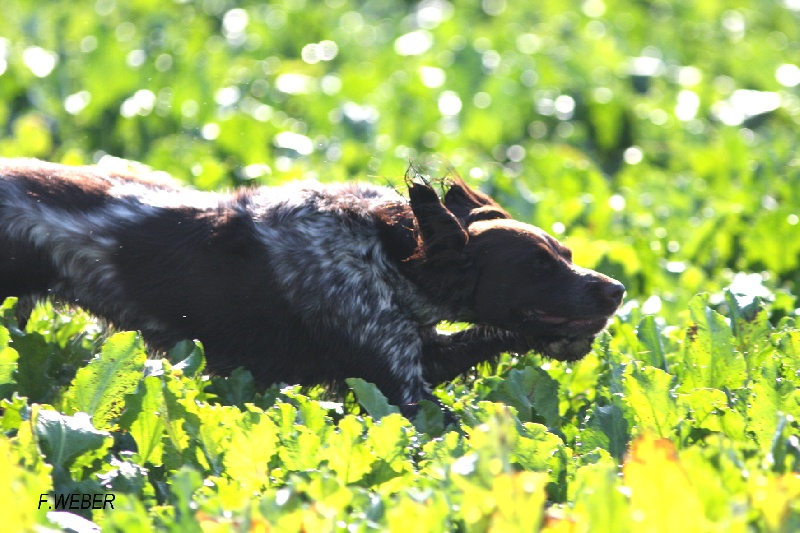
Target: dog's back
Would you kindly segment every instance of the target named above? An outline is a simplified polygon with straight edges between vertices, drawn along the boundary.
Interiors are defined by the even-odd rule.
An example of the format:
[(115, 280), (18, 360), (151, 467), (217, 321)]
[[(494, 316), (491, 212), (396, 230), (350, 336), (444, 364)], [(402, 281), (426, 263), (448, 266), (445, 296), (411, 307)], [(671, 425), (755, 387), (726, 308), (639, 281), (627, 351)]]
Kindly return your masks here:
[[(0, 245), (4, 251), (0, 260), (0, 299), (10, 295), (49, 297), (84, 307), (122, 328), (141, 330), (151, 345), (165, 349), (185, 337), (204, 341), (212, 371), (225, 372), (242, 365), (249, 367), (259, 381), (310, 383), (337, 381), (352, 375), (363, 375), (362, 360), (380, 352), (384, 357), (369, 364), (379, 372), (393, 361), (400, 361), (408, 343), (397, 343), (397, 335), (414, 338), (417, 318), (434, 323), (442, 317), (398, 270), (383, 250), (377, 217), (388, 206), (404, 203), (403, 198), (390, 188), (351, 184), (327, 185), (312, 182), (241, 191), (229, 195), (181, 189), (124, 175), (106, 173), (94, 167), (67, 167), (32, 161), (0, 163)], [(404, 323), (406, 330), (383, 334), (386, 323)]]
[[(430, 395), (430, 385), (451, 379), (465, 370), (504, 351), (536, 349), (557, 359), (574, 360), (583, 357), (620, 302), (625, 287), (604, 275), (572, 265), (569, 251), (541, 229), (515, 221), (494, 201), (453, 178), (443, 202), (425, 179), (408, 179), (409, 199), (388, 188), (365, 185), (301, 183), (272, 188), (244, 189), (228, 194), (193, 191), (169, 183), (137, 178), (92, 167), (67, 167), (28, 160), (0, 160), (0, 296), (51, 297), (85, 308), (124, 329), (139, 329), (152, 346), (165, 349), (185, 337), (203, 341), (210, 370), (223, 373), (244, 365), (261, 384), (338, 382), (353, 375), (377, 384), (390, 400), (412, 414), (417, 401)], [(449, 336), (435, 332), (437, 321), (470, 321), (478, 326)]]

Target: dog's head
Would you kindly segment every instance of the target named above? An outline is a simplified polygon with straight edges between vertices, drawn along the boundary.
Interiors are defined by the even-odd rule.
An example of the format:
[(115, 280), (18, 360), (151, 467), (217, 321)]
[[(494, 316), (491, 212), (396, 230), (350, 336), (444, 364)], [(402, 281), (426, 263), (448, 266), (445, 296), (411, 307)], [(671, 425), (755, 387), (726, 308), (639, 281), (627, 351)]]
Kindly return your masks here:
[(508, 213), (489, 197), (471, 189), (460, 179), (452, 178), (443, 203), (431, 186), (418, 180), (411, 182), (409, 187), (410, 203), (415, 217), (418, 237), (418, 252), (431, 271), (455, 273), (463, 287), (461, 306), (467, 310), (466, 320), (494, 326), (535, 338), (535, 348), (548, 356), (562, 360), (576, 360), (586, 355), (590, 349), (593, 338), (602, 330), (621, 303), (626, 287), (606, 275), (572, 264), (570, 250), (540, 228), (513, 220)]

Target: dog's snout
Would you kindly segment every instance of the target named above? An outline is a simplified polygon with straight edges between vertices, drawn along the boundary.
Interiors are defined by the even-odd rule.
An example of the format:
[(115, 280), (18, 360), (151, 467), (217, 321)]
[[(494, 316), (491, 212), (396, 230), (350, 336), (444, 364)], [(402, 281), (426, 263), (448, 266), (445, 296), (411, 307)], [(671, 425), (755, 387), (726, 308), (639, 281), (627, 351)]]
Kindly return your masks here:
[(626, 290), (624, 284), (612, 279), (610, 279), (602, 284), (602, 291), (604, 295), (618, 306), (621, 302)]

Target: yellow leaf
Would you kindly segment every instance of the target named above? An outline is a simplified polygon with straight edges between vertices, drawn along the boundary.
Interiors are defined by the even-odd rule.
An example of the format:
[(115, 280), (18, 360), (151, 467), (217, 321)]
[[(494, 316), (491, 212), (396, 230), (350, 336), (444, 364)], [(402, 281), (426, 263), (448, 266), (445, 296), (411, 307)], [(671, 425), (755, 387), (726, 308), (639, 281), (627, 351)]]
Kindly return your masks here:
[(623, 481), (630, 492), (631, 508), (631, 515), (636, 530), (643, 533), (670, 532), (690, 533), (706, 531), (708, 529), (702, 504), (692, 485), (690, 477), (679, 462), (673, 445), (669, 440), (657, 438), (649, 434), (645, 434), (633, 443), (630, 455), (623, 466)]

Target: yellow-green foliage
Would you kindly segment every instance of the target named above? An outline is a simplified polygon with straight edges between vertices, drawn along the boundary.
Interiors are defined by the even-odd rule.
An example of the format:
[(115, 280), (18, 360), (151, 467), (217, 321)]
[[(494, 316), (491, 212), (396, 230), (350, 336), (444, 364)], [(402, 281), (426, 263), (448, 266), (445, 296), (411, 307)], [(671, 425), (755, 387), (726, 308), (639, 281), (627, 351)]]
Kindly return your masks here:
[[(0, 485), (9, 492), (0, 502), (4, 531), (80, 525), (78, 515), (109, 531), (316, 531), (787, 532), (800, 530), (800, 332), (796, 323), (800, 277), (800, 12), (797, 1), (510, 1), (288, 0), (275, 2), (224, 0), (3, 0), (0, 40), (0, 156), (32, 156), (78, 165), (112, 155), (142, 162), (202, 189), (277, 183), (296, 178), (399, 182), (410, 158), (436, 170), (438, 158), (499, 200), (520, 219), (541, 226), (572, 246), (576, 262), (623, 280), (629, 292), (619, 315), (585, 360), (569, 366), (530, 355), (500, 361), (435, 390), (459, 418), (458, 427), (444, 428), (440, 410), (426, 403), (415, 421), (406, 420), (368, 383), (351, 379), (348, 401), (317, 389), (256, 389), (248, 372), (205, 377), (202, 347), (183, 342), (165, 358), (148, 360), (136, 333), (105, 334), (92, 317), (80, 311), (39, 305), (22, 331), (15, 320), (15, 299), (0, 302)], [(39, 498), (49, 493), (114, 494), (114, 509), (77, 509), (58, 514)]]

